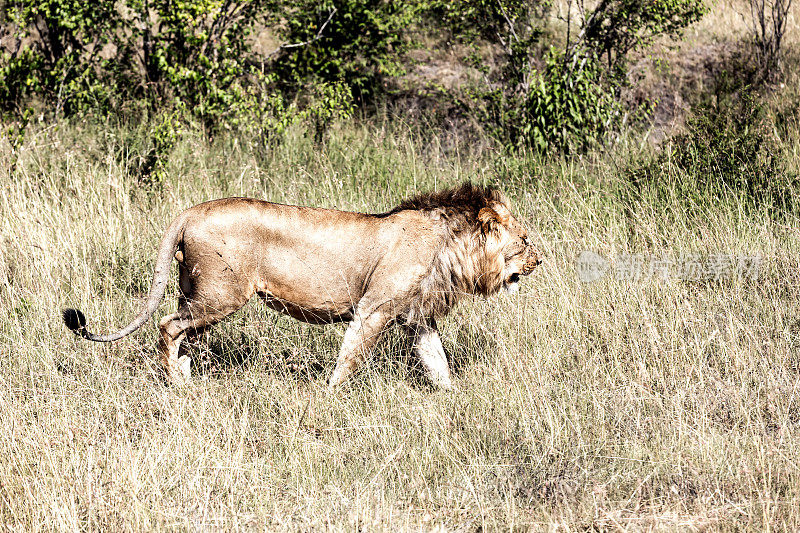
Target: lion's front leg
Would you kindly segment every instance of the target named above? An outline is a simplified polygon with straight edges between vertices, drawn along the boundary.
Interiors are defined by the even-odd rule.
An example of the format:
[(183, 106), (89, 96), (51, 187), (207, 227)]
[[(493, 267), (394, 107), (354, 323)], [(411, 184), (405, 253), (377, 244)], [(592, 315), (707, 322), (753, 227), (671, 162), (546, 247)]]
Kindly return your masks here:
[(434, 319), (429, 319), (427, 323), (410, 326), (407, 330), (411, 338), (414, 353), (419, 359), (426, 371), (429, 378), (434, 385), (444, 389), (452, 389), (452, 384), (447, 360)]
[(389, 315), (379, 312), (374, 312), (364, 317), (357, 314), (346, 331), (335, 368), (329, 381), (329, 388), (332, 389), (347, 380), (360, 364), (364, 361), (390, 319)]

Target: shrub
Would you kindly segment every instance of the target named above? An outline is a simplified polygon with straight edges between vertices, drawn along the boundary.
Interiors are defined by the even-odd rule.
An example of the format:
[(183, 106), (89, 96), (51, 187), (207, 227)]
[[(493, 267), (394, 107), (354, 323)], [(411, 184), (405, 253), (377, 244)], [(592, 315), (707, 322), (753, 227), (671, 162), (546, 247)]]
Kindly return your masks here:
[(186, 0), (177, 4), (168, 0), (103, 0), (91, 2), (80, 0), (21, 0), (1, 6), (2, 11), (13, 31), (16, 42), (3, 67), (0, 82), (0, 106), (7, 110), (24, 105), (27, 98), (35, 98), (56, 114), (73, 115), (90, 109), (102, 112), (119, 111), (124, 101), (142, 98), (153, 109), (177, 106), (187, 109), (211, 130), (222, 121), (234, 121), (251, 100), (246, 88), (251, 68), (247, 63), (248, 33), (255, 23), (263, 20), (266, 2), (262, 0)]
[[(598, 143), (624, 116), (617, 100), (624, 79), (625, 57), (630, 50), (646, 45), (657, 35), (676, 33), (702, 15), (702, 0), (601, 0), (590, 12), (579, 2), (580, 17), (563, 45), (555, 48), (544, 42), (549, 1), (427, 0), (388, 2), (381, 0), (296, 0), (97, 0), (17, 0), (0, 4), (0, 25), (15, 36), (0, 71), (0, 111), (18, 113), (35, 104), (58, 116), (78, 115), (90, 110), (106, 115), (125, 111), (131, 106), (149, 116), (172, 112), (200, 124), (211, 137), (221, 128), (239, 128), (266, 142), (295, 119), (309, 122), (318, 141), (333, 118), (349, 115), (354, 105), (369, 109), (388, 93), (389, 79), (403, 74), (404, 54), (419, 37), (415, 31), (426, 24), (462, 42), (483, 47), (500, 57), (496, 70), (474, 63), (484, 75), (462, 98), (462, 109), (477, 118), (503, 143), (542, 150), (568, 151)], [(272, 53), (259, 55), (252, 50), (253, 32), (267, 27), (282, 43)]]
[(581, 17), (578, 21), (578, 33), (573, 43), (568, 35), (568, 46), (573, 48), (584, 46), (594, 51), (600, 56), (606, 58), (608, 68), (617, 76), (625, 74), (627, 55), (631, 50), (647, 46), (657, 37), (663, 35), (679, 35), (687, 26), (701, 19), (707, 10), (702, 0), (600, 0), (589, 13), (584, 9), (583, 1), (579, 0), (578, 4)]
[(385, 78), (400, 75), (402, 71), (401, 58), (409, 43), (404, 34), (415, 18), (416, 9), (414, 2), (386, 2), (382, 0), (344, 0), (319, 2), (315, 0), (301, 0), (290, 5), (284, 13), (288, 26), (282, 37), (288, 44), (282, 46), (273, 64), (276, 77), (283, 89), (292, 94), (300, 93), (305, 89), (323, 83), (348, 89), (358, 104), (371, 103), (383, 92)]
[[(145, 70), (144, 89), (151, 101), (159, 103), (175, 102), (199, 119), (208, 131), (213, 132), (220, 124), (235, 125), (241, 120), (253, 103), (252, 81), (260, 71), (247, 62), (252, 59), (248, 39), (256, 24), (269, 20), (267, 9), (270, 4), (265, 0), (185, 0), (177, 4), (170, 0), (129, 0), (129, 4), (142, 34), (142, 54)], [(135, 64), (127, 67), (130, 72), (135, 69)]]
[[(580, 0), (577, 5), (580, 16), (574, 16), (571, 4), (566, 17), (567, 33), (563, 48), (550, 47), (541, 53), (538, 48), (549, 7), (548, 3), (516, 1), (489, 2), (471, 0), (448, 8), (435, 3), (432, 12), (447, 22), (454, 37), (466, 40), (479, 37), (503, 49), (503, 65), (493, 80), (484, 69), (485, 78), (469, 91), (462, 107), (471, 113), (507, 146), (529, 146), (538, 151), (567, 151), (586, 148), (599, 142), (626, 117), (618, 98), (622, 87), (626, 82), (626, 58), (630, 51), (648, 45), (658, 35), (673, 35), (700, 18), (705, 11), (702, 0), (601, 0), (589, 11)], [(644, 109), (634, 109), (631, 114), (638, 116)], [(469, 20), (481, 21), (479, 26), (472, 25)]]
[(0, 19), (5, 18), (7, 27), (13, 38), (12, 51), (5, 54), (5, 65), (0, 68), (0, 106), (6, 111), (21, 107), (26, 99), (35, 96), (50, 107), (56, 115), (78, 113), (90, 107), (106, 107), (109, 97), (109, 64), (101, 55), (102, 49), (120, 29), (122, 21), (116, 14), (115, 0), (101, 0), (90, 2), (79, 0), (21, 0), (0, 6)]
[(607, 131), (613, 128), (622, 117), (621, 106), (610, 91), (602, 84), (602, 69), (596, 56), (590, 55), (568, 59), (559, 51), (552, 48), (545, 58), (545, 66), (541, 71), (533, 70), (529, 75), (528, 86), (524, 92), (510, 94), (502, 88), (481, 93), (475, 91), (469, 104), (480, 103), (480, 107), (473, 108), (473, 113), (479, 113), (480, 121), (487, 125), (491, 133), (509, 146), (528, 146), (540, 152), (551, 150), (566, 152), (582, 149), (599, 142)]
[(771, 208), (780, 213), (794, 212), (796, 208), (793, 197), (798, 185), (798, 178), (787, 170), (784, 164), (781, 147), (776, 136), (772, 114), (759, 95), (749, 90), (739, 93), (715, 95), (695, 106), (687, 121), (684, 131), (670, 139), (667, 146), (650, 162), (638, 168), (629, 175), (637, 189), (646, 183), (658, 188), (667, 175), (677, 175), (680, 188), (686, 196), (711, 198), (729, 194), (739, 195), (753, 206)]

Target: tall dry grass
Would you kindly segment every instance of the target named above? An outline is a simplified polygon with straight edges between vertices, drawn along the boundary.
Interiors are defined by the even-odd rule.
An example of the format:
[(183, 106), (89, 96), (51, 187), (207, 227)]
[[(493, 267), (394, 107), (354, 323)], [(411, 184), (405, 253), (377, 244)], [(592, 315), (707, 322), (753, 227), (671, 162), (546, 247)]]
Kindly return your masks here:
[[(634, 139), (612, 156), (551, 162), (490, 152), (446, 154), (414, 133), (380, 126), (335, 130), (323, 148), (297, 135), (270, 150), (256, 151), (232, 137), (210, 144), (189, 134), (175, 149), (163, 190), (147, 193), (127, 170), (148, 141), (131, 127), (85, 123), (43, 127), (29, 133), (13, 175), (9, 146), (0, 146), (0, 361), (0, 523), (9, 530), (291, 529), (442, 530), (513, 529), (800, 529), (800, 338), (797, 225), (748, 207), (742, 198), (722, 191), (692, 200), (678, 196), (680, 176), (666, 171), (659, 194), (642, 193), (631, 201), (623, 171), (641, 148)], [(365, 369), (351, 384), (331, 394), (325, 390), (344, 327), (310, 327), (279, 316), (254, 303), (218, 327), (193, 352), (197, 373), (189, 387), (163, 386), (155, 359), (156, 321), (118, 343), (100, 346), (76, 338), (59, 322), (62, 307), (82, 307), (96, 332), (116, 329), (136, 313), (146, 293), (161, 232), (181, 209), (210, 198), (241, 194), (275, 201), (366, 211), (383, 211), (411, 193), (454, 184), (466, 179), (501, 184), (544, 253), (544, 263), (516, 296), (466, 302), (441, 324), (458, 390), (446, 392), (430, 390), (409, 358), (401, 335), (390, 331)], [(659, 280), (580, 282), (572, 261), (585, 248), (613, 258), (626, 253), (681, 255), (691, 253), (763, 255), (761, 278), (710, 282)], [(159, 315), (175, 308), (176, 287), (173, 281)]]

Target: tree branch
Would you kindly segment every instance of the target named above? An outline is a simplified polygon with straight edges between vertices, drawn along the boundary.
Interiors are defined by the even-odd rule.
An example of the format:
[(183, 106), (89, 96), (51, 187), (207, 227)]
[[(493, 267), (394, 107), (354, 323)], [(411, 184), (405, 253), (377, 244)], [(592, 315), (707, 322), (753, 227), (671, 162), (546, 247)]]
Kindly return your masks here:
[(265, 59), (271, 58), (272, 56), (285, 49), (296, 48), (306, 46), (320, 39), (325, 29), (331, 20), (334, 15), (337, 11), (337, 7), (334, 7), (329, 14), (327, 20), (323, 23), (315, 37), (309, 40), (302, 42), (298, 43), (288, 44), (281, 45), (273, 51), (268, 54)]
[(520, 40), (517, 35), (515, 31), (514, 25), (510, 19), (502, 2), (502, 0), (498, 0), (498, 4), (501, 10), (503, 16), (508, 26), (510, 34), (513, 37), (517, 44), (521, 41)]

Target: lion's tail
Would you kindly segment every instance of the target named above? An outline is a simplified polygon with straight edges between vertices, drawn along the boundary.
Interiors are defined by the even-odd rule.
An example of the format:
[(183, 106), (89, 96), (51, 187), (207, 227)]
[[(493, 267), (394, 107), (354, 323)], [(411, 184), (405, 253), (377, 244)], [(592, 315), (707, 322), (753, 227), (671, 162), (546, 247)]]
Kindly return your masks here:
[(165, 233), (158, 252), (153, 281), (145, 305), (139, 313), (128, 325), (116, 332), (105, 335), (99, 335), (91, 333), (86, 329), (86, 320), (84, 315), (79, 309), (65, 309), (62, 315), (65, 325), (76, 334), (88, 340), (99, 342), (108, 342), (117, 340), (135, 331), (148, 321), (157, 308), (164, 295), (169, 278), (171, 263), (179, 244), (182, 239), (186, 215), (184, 213), (171, 224)]

